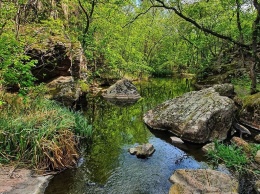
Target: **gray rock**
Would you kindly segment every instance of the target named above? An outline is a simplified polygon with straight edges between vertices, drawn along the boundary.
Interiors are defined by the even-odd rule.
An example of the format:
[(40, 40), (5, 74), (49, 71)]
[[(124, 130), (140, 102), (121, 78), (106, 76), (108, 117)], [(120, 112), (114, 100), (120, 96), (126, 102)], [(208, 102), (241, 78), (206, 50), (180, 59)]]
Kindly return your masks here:
[(65, 76), (67, 77), (61, 76), (47, 84), (48, 88), (49, 88), (50, 98), (58, 101), (62, 103), (66, 106), (72, 106), (74, 102), (76, 102), (82, 94), (81, 88), (77, 82), (75, 82), (72, 76)]
[(114, 84), (115, 85), (110, 86), (107, 90), (103, 95), (105, 98), (122, 99), (138, 99), (141, 97), (137, 90), (137, 89), (132, 83), (132, 82), (126, 79), (122, 79), (118, 81)]
[(173, 136), (171, 137), (170, 137), (172, 141), (172, 143), (183, 144), (184, 143), (180, 138)]
[(53, 176), (50, 175), (46, 176), (42, 176), (34, 175), (32, 170), (24, 169), (11, 169), (11, 167), (1, 166), (0, 167), (0, 171), (1, 169), (0, 176), (0, 193), (11, 194), (43, 194), (50, 180)]
[(256, 154), (255, 158), (254, 158), (257, 163), (260, 164), (260, 150), (258, 150)]
[(203, 193), (218, 193), (233, 194), (238, 193), (239, 185), (238, 186), (238, 181), (228, 175), (218, 171), (207, 169), (187, 170), (183, 169), (179, 169), (174, 172), (174, 174), (170, 177), (170, 181), (175, 184), (171, 187), (169, 194), (181, 194), (186, 193), (184, 194)]
[(219, 84), (213, 85), (214, 90), (220, 94), (221, 96), (225, 96), (230, 97), (234, 96), (235, 92), (234, 91), (234, 86), (232, 84), (226, 83), (224, 84)]
[(215, 144), (216, 143), (213, 142), (209, 143), (203, 146), (202, 149), (203, 152), (207, 153), (212, 150), (215, 150)]
[(130, 148), (129, 150), (130, 154), (135, 155), (139, 158), (146, 158), (152, 155), (155, 151), (154, 146), (152, 144), (148, 143), (147, 144), (139, 145), (133, 148)]
[[(147, 112), (144, 116), (144, 122), (150, 127), (154, 129), (163, 130), (167, 130), (184, 140), (196, 143), (205, 143), (209, 141), (218, 140), (222, 140), (226, 139), (229, 130), (232, 124), (233, 119), (233, 115), (236, 109), (234, 102), (229, 98), (224, 96), (220, 96), (218, 92), (215, 91), (214, 87), (203, 89), (204, 90), (190, 92), (183, 95), (174, 99), (166, 101), (153, 109)], [(219, 85), (218, 88), (222, 88)], [(222, 92), (224, 94), (224, 88)]]

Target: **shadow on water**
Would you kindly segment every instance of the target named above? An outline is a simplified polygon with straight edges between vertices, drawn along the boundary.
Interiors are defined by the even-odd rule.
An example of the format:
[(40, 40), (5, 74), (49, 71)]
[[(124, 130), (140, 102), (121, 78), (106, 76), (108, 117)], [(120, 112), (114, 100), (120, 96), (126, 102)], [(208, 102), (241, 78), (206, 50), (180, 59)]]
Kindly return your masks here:
[[(77, 168), (66, 170), (53, 178), (46, 189), (45, 194), (80, 194), (101, 193), (148, 194), (168, 193), (171, 184), (168, 179), (176, 169), (185, 168), (201, 168), (205, 167), (204, 160), (199, 152), (199, 147), (191, 144), (179, 148), (170, 142), (169, 134), (151, 130), (147, 128), (142, 119), (144, 113), (155, 106), (164, 101), (180, 95), (190, 90), (190, 87), (186, 85), (186, 80), (182, 79), (163, 79), (159, 78), (146, 82), (136, 83), (142, 98), (134, 104), (125, 107), (117, 106), (112, 103), (108, 102), (101, 97), (88, 97), (86, 107), (82, 107), (85, 115), (93, 126), (94, 132), (93, 143), (84, 151)], [(128, 153), (128, 149), (139, 144), (148, 143), (152, 143), (157, 151), (148, 159), (139, 159)]]

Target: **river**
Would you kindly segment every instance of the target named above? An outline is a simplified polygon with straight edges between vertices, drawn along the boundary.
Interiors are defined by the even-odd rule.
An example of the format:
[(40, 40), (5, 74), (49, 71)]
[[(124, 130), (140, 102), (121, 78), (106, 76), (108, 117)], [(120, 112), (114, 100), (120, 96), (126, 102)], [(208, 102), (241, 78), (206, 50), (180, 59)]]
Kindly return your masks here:
[[(173, 174), (176, 169), (186, 168), (193, 169), (207, 167), (198, 146), (194, 145), (188, 145), (180, 149), (171, 143), (170, 135), (164, 132), (152, 131), (147, 128), (142, 119), (144, 113), (165, 100), (173, 98), (191, 90), (190, 86), (186, 84), (186, 79), (168, 78), (155, 78), (148, 81), (135, 83), (142, 97), (139, 101), (132, 105), (124, 106), (119, 106), (107, 101), (101, 97), (88, 97), (88, 103), (83, 107), (85, 115), (93, 126), (94, 133), (91, 145), (82, 148), (82, 155), (76, 168), (69, 169), (55, 176), (50, 182), (44, 194), (140, 194), (161, 194), (168, 193), (170, 186), (169, 177)], [(128, 153), (128, 149), (139, 144), (148, 143), (148, 142), (153, 144), (156, 150), (152, 156), (147, 159), (139, 159)]]

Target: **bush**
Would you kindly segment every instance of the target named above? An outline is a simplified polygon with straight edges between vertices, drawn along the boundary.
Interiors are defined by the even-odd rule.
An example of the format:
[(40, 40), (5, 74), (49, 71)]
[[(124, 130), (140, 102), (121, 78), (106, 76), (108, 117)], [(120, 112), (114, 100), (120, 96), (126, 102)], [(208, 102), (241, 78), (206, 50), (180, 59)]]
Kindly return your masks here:
[(24, 54), (24, 46), (19, 42), (12, 36), (6, 35), (2, 35), (0, 38), (0, 84), (2, 84), (6, 86), (12, 86), (17, 85), (21, 90), (19, 91), (23, 94), (26, 93), (26, 88), (32, 86), (33, 86), (35, 79), (31, 72), (31, 68), (34, 66), (37, 61), (35, 60), (30, 60), (30, 57)]

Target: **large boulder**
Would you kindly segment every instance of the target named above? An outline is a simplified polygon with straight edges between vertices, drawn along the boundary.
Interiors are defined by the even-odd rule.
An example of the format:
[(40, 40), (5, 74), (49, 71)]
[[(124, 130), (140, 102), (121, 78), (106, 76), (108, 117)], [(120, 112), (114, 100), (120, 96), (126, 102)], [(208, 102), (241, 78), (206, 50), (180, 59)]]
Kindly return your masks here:
[(132, 100), (136, 99), (136, 100), (140, 98), (141, 97), (137, 90), (136, 86), (130, 81), (129, 80), (124, 78), (118, 81), (113, 85), (109, 87), (105, 93), (102, 95), (106, 98), (113, 99), (120, 99), (125, 100), (129, 99)]
[(170, 188), (169, 194), (190, 194), (197, 193), (218, 194), (222, 193), (229, 194), (233, 194), (238, 193), (239, 188), (238, 181), (230, 176), (221, 172), (213, 170), (207, 169), (188, 170), (182, 169), (178, 169), (180, 170), (176, 170), (174, 174), (170, 177), (170, 181), (175, 184)]
[(73, 77), (71, 76), (60, 76), (47, 84), (47, 85), (49, 89), (50, 98), (60, 102), (64, 105), (69, 107), (74, 105), (74, 104), (79, 98), (82, 95), (82, 91), (80, 85), (76, 82), (75, 82)]
[(86, 79), (86, 61), (84, 56), (83, 51), (79, 42), (72, 43), (66, 35), (62, 34), (50, 34), (43, 29), (36, 29), (46, 35), (45, 39), (41, 37), (35, 39), (36, 41), (27, 48), (26, 53), (29, 56), (34, 60), (37, 60), (38, 62), (34, 68), (33, 66), (32, 73), (36, 77), (38, 82), (48, 82), (60, 76), (73, 76), (74, 79)]
[(225, 83), (222, 88), (220, 85), (197, 91), (190, 92), (171, 100), (169, 100), (159, 105), (153, 109), (147, 112), (144, 116), (144, 122), (150, 127), (154, 129), (163, 130), (167, 130), (171, 132), (182, 139), (190, 142), (199, 143), (205, 143), (209, 141), (218, 140), (222, 140), (226, 139), (229, 130), (232, 124), (233, 118), (234, 113), (236, 109), (234, 102), (229, 98), (225, 96), (221, 96), (216, 90), (215, 88), (223, 94), (228, 93), (224, 91), (225, 87), (229, 89)]
[(79, 83), (83, 83), (81, 85), (87, 84), (87, 67), (86, 62), (80, 42), (75, 41), (71, 41), (69, 37), (65, 34), (63, 30), (59, 31), (59, 30), (52, 31), (54, 30), (44, 27), (33, 27), (28, 25), (21, 28), (29, 34), (33, 34), (33, 38), (30, 37), (29, 42), (26, 48), (26, 54), (31, 57), (32, 60), (36, 60), (38, 61), (35, 67), (32, 68), (32, 73), (37, 79), (38, 84), (39, 83), (45, 82), (49, 88), (49, 93), (51, 94), (51, 98), (61, 102), (66, 106), (70, 106), (74, 104), (85, 91), (82, 91), (82, 88)]

